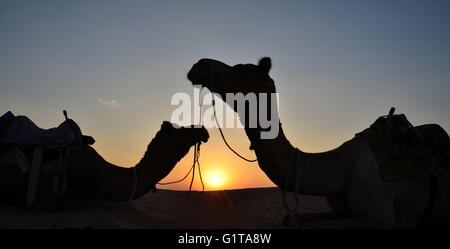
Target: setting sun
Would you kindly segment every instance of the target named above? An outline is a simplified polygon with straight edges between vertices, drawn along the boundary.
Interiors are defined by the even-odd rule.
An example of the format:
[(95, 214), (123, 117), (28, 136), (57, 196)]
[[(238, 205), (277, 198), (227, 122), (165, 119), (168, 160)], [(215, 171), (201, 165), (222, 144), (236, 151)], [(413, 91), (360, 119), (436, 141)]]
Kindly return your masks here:
[(206, 177), (206, 181), (209, 187), (214, 188), (216, 188), (223, 187), (225, 180), (225, 178), (223, 172), (219, 171), (211, 171), (213, 172), (209, 172)]

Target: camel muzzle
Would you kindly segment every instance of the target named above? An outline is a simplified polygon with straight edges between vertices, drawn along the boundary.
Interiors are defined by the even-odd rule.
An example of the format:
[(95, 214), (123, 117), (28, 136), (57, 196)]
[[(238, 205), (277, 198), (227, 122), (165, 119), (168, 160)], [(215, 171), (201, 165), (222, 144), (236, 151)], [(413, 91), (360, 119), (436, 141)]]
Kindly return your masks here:
[(209, 73), (207, 74), (202, 74), (195, 70), (195, 64), (194, 66), (189, 72), (187, 76), (188, 80), (191, 81), (192, 85), (201, 85), (202, 87), (206, 87), (210, 86), (210, 78)]

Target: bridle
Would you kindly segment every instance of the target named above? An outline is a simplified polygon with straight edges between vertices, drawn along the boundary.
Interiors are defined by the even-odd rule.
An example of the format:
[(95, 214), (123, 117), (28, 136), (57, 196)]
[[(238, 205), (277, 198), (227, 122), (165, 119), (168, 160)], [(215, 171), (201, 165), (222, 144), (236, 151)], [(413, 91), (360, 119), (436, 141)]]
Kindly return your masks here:
[(212, 74), (210, 74), (209, 79), (212, 97), (212, 104), (214, 113), (214, 117), (222, 139), (227, 147), (236, 155), (242, 159), (248, 162), (256, 162), (259, 160), (257, 159), (248, 159), (244, 157), (241, 155), (229, 145), (224, 135), (220, 125), (217, 118), (216, 110), (215, 105), (215, 101), (214, 92), (212, 91), (213, 87), (213, 85)]
[[(192, 170), (192, 176), (190, 184), (188, 193), (188, 197), (190, 197), (190, 195), (192, 188), (193, 182), (195, 178), (195, 169), (197, 165), (199, 167), (198, 168), (200, 179), (202, 186), (202, 191), (203, 193), (205, 188), (202, 176), (201, 171), (199, 160), (200, 154), (200, 146), (202, 142), (199, 138), (199, 132), (197, 129), (195, 133), (195, 137), (194, 156), (193, 163), (186, 175), (182, 178), (178, 180), (169, 182), (162, 183), (162, 182), (156, 183), (159, 185), (169, 185), (182, 182), (183, 181), (190, 175), (190, 174)], [(201, 127), (202, 125), (202, 114), (201, 116), (202, 101), (201, 94), (199, 97), (200, 114), (200, 118), (199, 123)]]

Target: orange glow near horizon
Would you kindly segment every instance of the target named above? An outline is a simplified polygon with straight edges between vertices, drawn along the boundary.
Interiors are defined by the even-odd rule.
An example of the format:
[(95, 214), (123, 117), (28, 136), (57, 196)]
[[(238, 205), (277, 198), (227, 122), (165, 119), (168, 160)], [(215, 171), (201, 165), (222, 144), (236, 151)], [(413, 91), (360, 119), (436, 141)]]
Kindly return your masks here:
[[(265, 174), (258, 165), (257, 161), (253, 163), (246, 162), (232, 153), (225, 145), (217, 128), (212, 128), (208, 130), (210, 137), (208, 142), (202, 144), (201, 149), (201, 154), (199, 161), (201, 165), (201, 173), (204, 183), (205, 191), (224, 190), (269, 187), (277, 187)], [(140, 130), (135, 130), (129, 131), (128, 136), (112, 136), (105, 134), (96, 135), (96, 142), (94, 146), (99, 153), (109, 162), (126, 167), (131, 167), (137, 163), (145, 151), (146, 146), (160, 127), (160, 123), (155, 122), (153, 127), (145, 127), (147, 130), (145, 138)], [(256, 158), (255, 152), (249, 149), (250, 143), (243, 129), (239, 128), (225, 128), (224, 132), (230, 145), (241, 154), (247, 158), (252, 159)], [(182, 179), (192, 166), (193, 154), (193, 146), (190, 151), (178, 162), (168, 176), (160, 180), (160, 182), (167, 182), (176, 181)], [(326, 139), (318, 134), (302, 137), (302, 141), (309, 146), (303, 146), (304, 150), (308, 152), (318, 152), (325, 151), (334, 147), (345, 141), (346, 137), (342, 135), (331, 144), (326, 145), (317, 143), (317, 139)], [(192, 174), (182, 182), (170, 185), (158, 185), (157, 188), (184, 191), (189, 189)], [(284, 126), (286, 134), (293, 138), (291, 141), (295, 144), (300, 144), (298, 135), (288, 123)], [(192, 190), (199, 191), (203, 189), (200, 179), (200, 175), (197, 168), (192, 186)], [(109, 139), (114, 141), (114, 143), (104, 143)]]
[(205, 182), (209, 190), (210, 189), (219, 189), (223, 188), (226, 184), (226, 178), (225, 174), (222, 170), (218, 170), (216, 169), (205, 173)]
[[(225, 147), (217, 128), (208, 129), (211, 138), (201, 146), (201, 155), (199, 159), (201, 167), (201, 173), (205, 189), (205, 191), (224, 190), (249, 188), (270, 187), (275, 186), (258, 166), (258, 163), (248, 163), (239, 158)], [(243, 129), (223, 129), (231, 145), (242, 154), (249, 158), (256, 158), (254, 152), (248, 149), (250, 144)], [(182, 158), (167, 177), (160, 182), (167, 182), (179, 180), (187, 173), (192, 166), (193, 148)], [(192, 174), (183, 181), (183, 182), (171, 185), (157, 186), (158, 188), (184, 191), (188, 189), (190, 184)], [(192, 185), (192, 190), (199, 191), (203, 190), (197, 167), (195, 174), (195, 178)]]

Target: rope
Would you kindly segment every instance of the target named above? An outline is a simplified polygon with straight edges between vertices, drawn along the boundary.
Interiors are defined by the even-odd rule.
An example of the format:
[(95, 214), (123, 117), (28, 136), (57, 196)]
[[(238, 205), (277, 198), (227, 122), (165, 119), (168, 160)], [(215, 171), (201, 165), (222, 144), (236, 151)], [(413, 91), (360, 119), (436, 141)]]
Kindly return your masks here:
[[(286, 184), (284, 189), (282, 190), (283, 194), (283, 200), (284, 206), (288, 212), (290, 216), (291, 221), (290, 223), (296, 226), (296, 222), (292, 222), (292, 219), (294, 219), (294, 216), (298, 210), (298, 197), (299, 185), (298, 183), (300, 179), (300, 151), (298, 151), (296, 157), (295, 170), (296, 178), (295, 176), (294, 188), (295, 202), (293, 212), (288, 204), (286, 196), (286, 191), (288, 183), (289, 171), (289, 165), (286, 174)], [(242, 159), (248, 162), (256, 162), (259, 160), (255, 159), (251, 160), (246, 158), (242, 156), (231, 147), (228, 143), (224, 135), (220, 125), (217, 118), (214, 93), (212, 93), (212, 102), (215, 119), (221, 136), (226, 146), (236, 155)], [(282, 204), (279, 210), (277, 216), (280, 214), (283, 205)], [(211, 87), (213, 83), (212, 76), (210, 76)]]
[(195, 148), (194, 157), (193, 168), (191, 181), (190, 184), (188, 193), (188, 197), (190, 197), (190, 195), (192, 187), (193, 182), (195, 178), (195, 174), (196, 158), (197, 145), (196, 143), (194, 150)]
[[(198, 138), (198, 131), (196, 134), (196, 138), (197, 144), (195, 148), (196, 150), (196, 159), (194, 162), (194, 171), (195, 169), (195, 162), (196, 164), (197, 162), (200, 179), (202, 186), (202, 191), (203, 193), (205, 188), (204, 185), (203, 179), (202, 177), (200, 165), (199, 161), (200, 153), (200, 147), (201, 143)], [(199, 124), (202, 125), (202, 107), (203, 105), (201, 93), (199, 93), (199, 106), (200, 110), (199, 117)], [(192, 181), (191, 184), (192, 186)]]
[(216, 122), (217, 125), (220, 132), (220, 134), (226, 146), (236, 155), (242, 159), (248, 162), (257, 162), (257, 159), (255, 159), (251, 160), (246, 158), (242, 156), (237, 152), (229, 145), (227, 141), (219, 124), (216, 113), (215, 102), (214, 93), (212, 93), (212, 101), (214, 114)]
[(197, 142), (195, 145), (194, 150), (194, 155), (193, 164), (187, 174), (182, 178), (178, 180), (169, 182), (162, 183), (162, 182), (156, 183), (159, 185), (169, 185), (182, 182), (183, 181), (189, 176), (192, 171), (192, 176), (189, 188), (189, 196), (192, 189), (192, 185), (195, 177), (195, 168), (197, 164), (198, 166), (198, 168), (201, 182), (202, 186), (202, 193), (204, 190), (204, 184), (200, 169), (199, 157), (200, 155), (200, 146), (201, 142)]
[(170, 182), (162, 183), (160, 182), (156, 184), (160, 185), (168, 185), (178, 183), (184, 181), (189, 175), (193, 168), (193, 166), (191, 166), (189, 171), (188, 172), (182, 179)]
[(295, 166), (295, 170), (294, 191), (294, 207), (293, 209), (289, 206), (286, 195), (288, 185), (290, 168), (289, 165), (286, 173), (286, 177), (284, 189), (282, 190), (284, 207), (285, 207), (289, 215), (289, 219), (290, 221), (288, 225), (293, 227), (294, 228), (298, 227), (297, 226), (297, 222), (295, 221), (297, 212), (298, 212), (298, 199), (299, 185), (301, 169), (300, 164), (301, 160), (300, 155), (301, 152), (297, 149), (298, 150), (297, 152)]
[(197, 162), (198, 168), (200, 179), (202, 186), (202, 191), (203, 193), (205, 188), (201, 172), (200, 164), (198, 158), (199, 160), (200, 154), (200, 144), (198, 145), (197, 158)]
[[(204, 185), (203, 178), (202, 178), (199, 160), (200, 154), (200, 149), (201, 141), (199, 141), (198, 136), (198, 132), (196, 132), (196, 139), (195, 137), (196, 142), (194, 148), (194, 154), (193, 163), (188, 172), (184, 177), (179, 180), (163, 183), (156, 183), (159, 185), (168, 185), (172, 184), (179, 183), (185, 180), (190, 174), (192, 171), (192, 176), (189, 188), (188, 197), (190, 197), (190, 195), (192, 188), (193, 182), (195, 178), (195, 169), (197, 164), (199, 166), (198, 167), (200, 179), (202, 186), (202, 191), (203, 193), (205, 188)], [(200, 122), (199, 120), (200, 126), (202, 123), (202, 119), (201, 112), (202, 102), (201, 95), (199, 96), (200, 114)]]
[(129, 203), (133, 198), (135, 194), (137, 186), (137, 176), (136, 167), (133, 167), (132, 169), (134, 177), (134, 182), (131, 194), (128, 200)]

